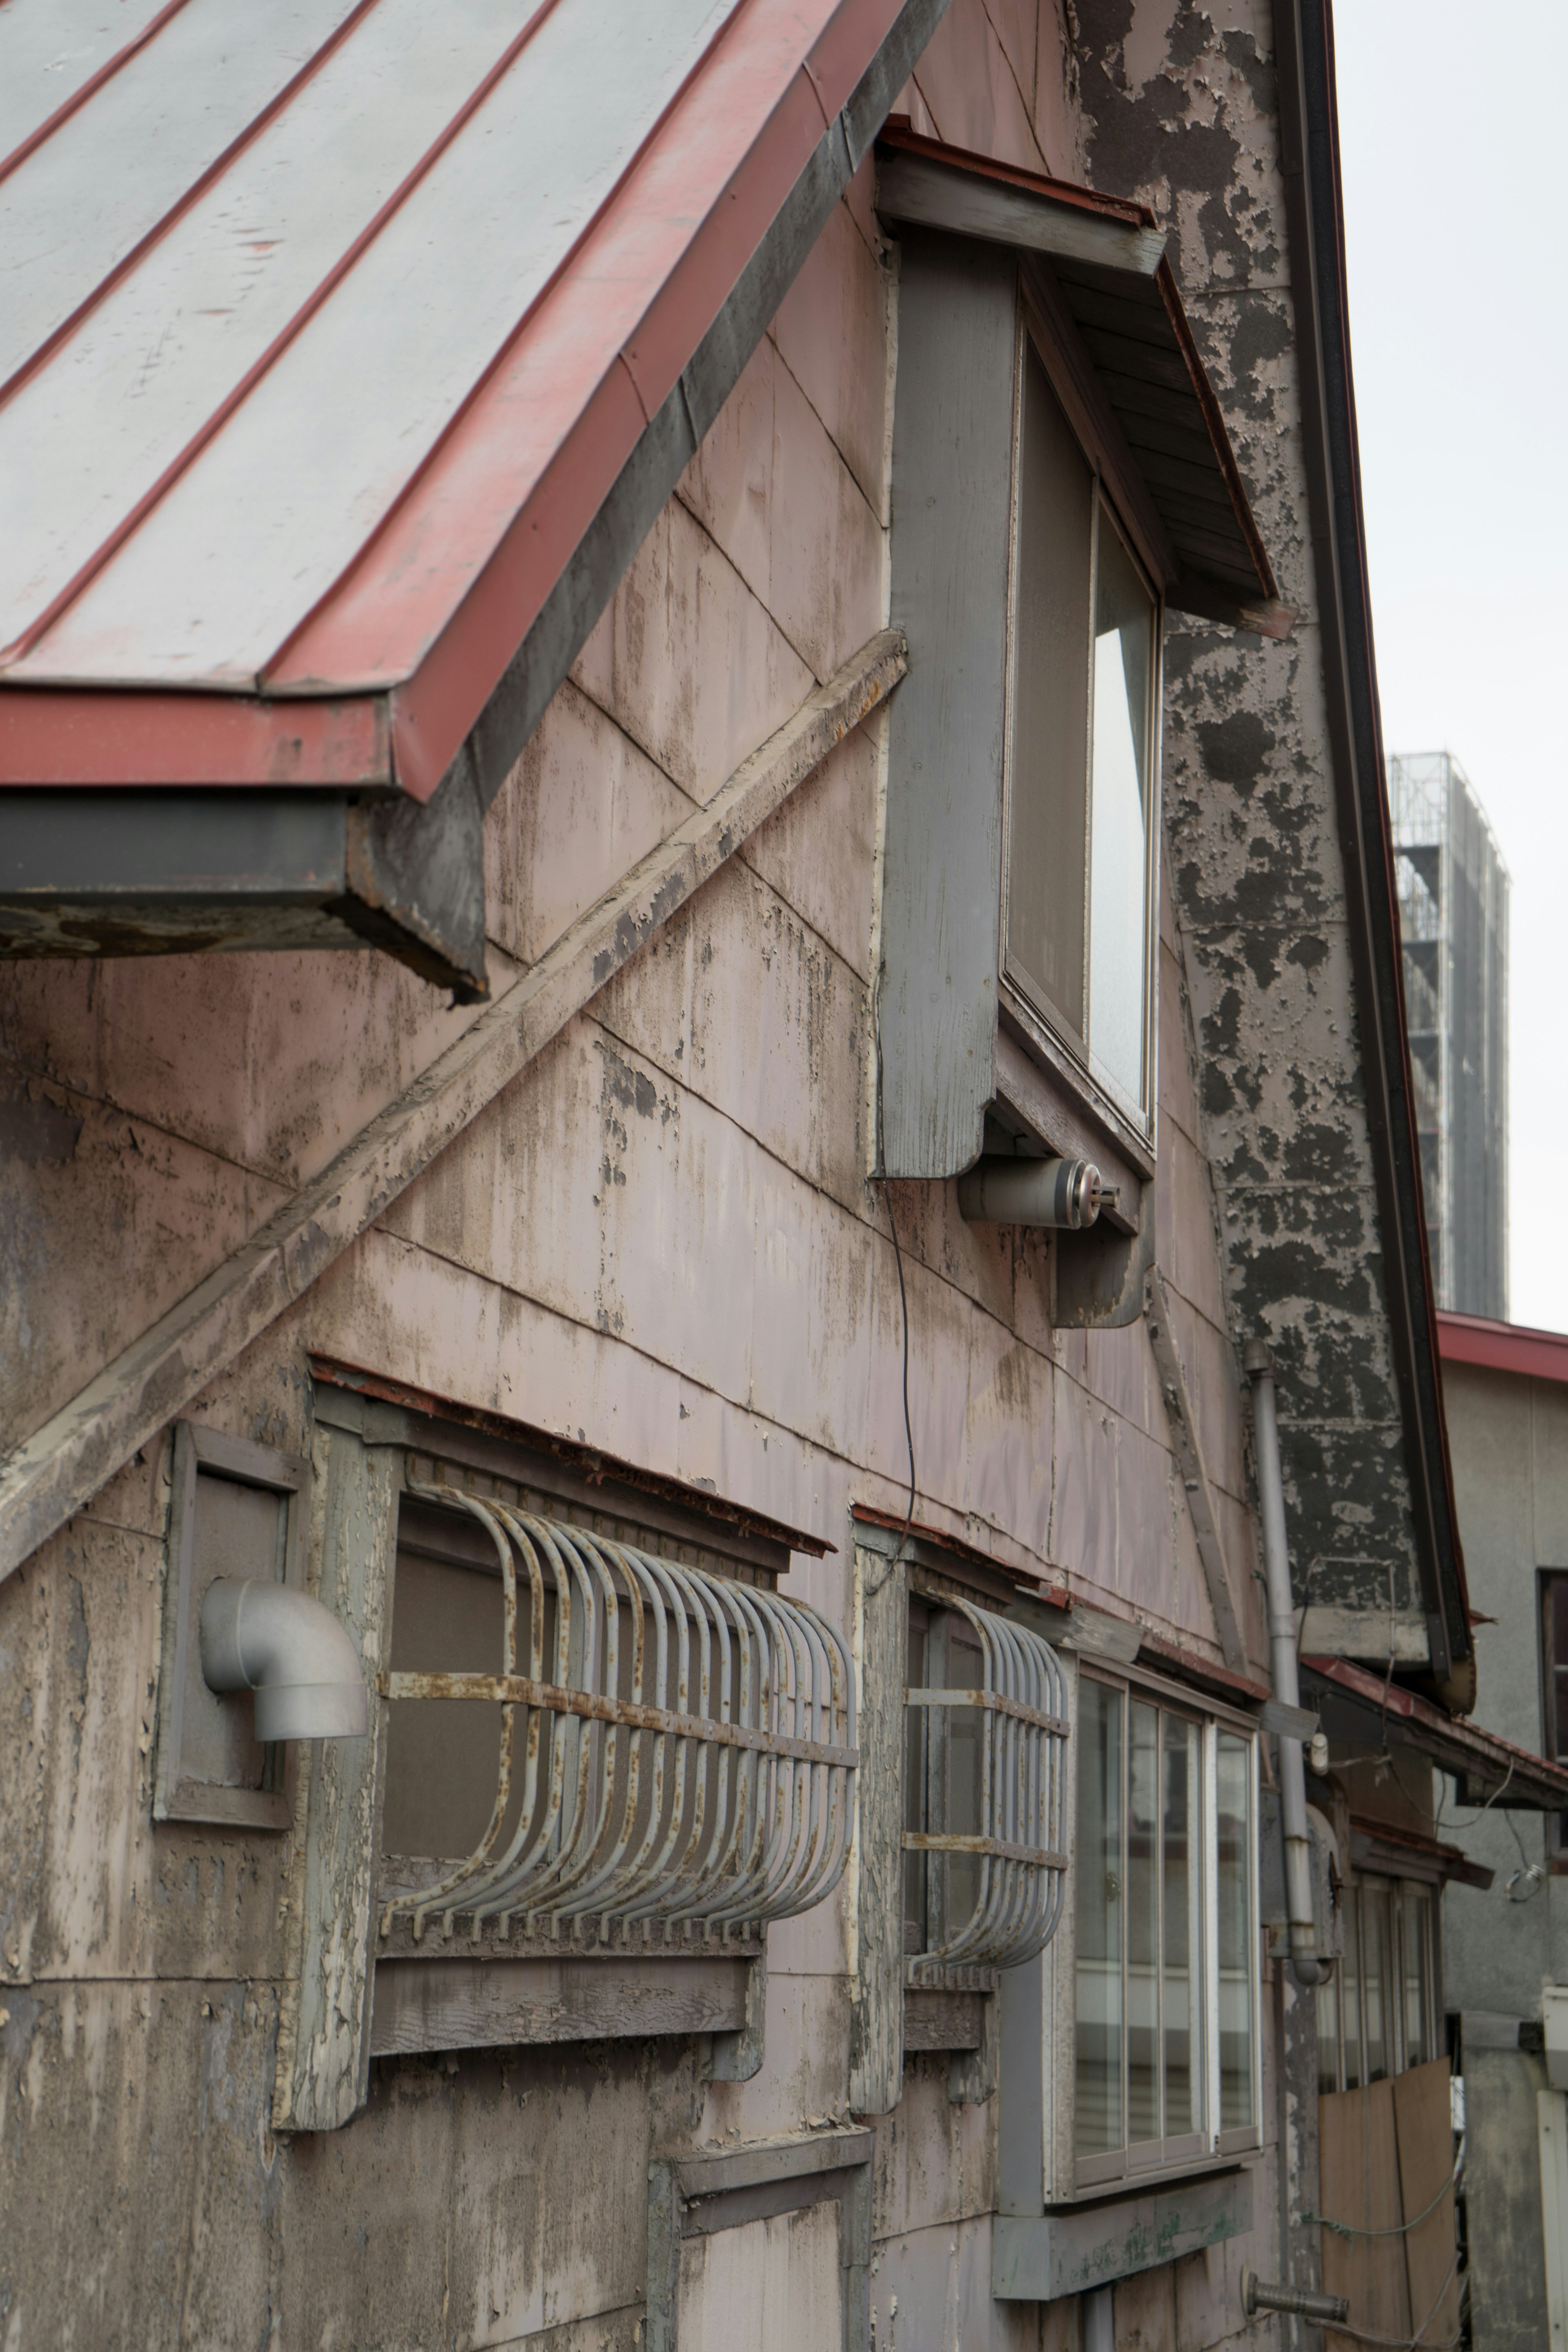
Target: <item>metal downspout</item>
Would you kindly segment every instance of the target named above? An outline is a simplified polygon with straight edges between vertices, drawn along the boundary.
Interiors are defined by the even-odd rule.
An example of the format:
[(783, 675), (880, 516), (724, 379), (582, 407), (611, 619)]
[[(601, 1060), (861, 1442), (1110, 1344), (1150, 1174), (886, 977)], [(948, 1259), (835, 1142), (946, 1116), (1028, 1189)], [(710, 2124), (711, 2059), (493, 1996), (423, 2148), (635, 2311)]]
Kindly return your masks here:
[[(1263, 1530), (1272, 1679), (1276, 1697), (1292, 1708), (1300, 1706), (1295, 1625), (1279, 1458), (1274, 1361), (1266, 1342), (1247, 1341), (1243, 1363), (1252, 1389), (1258, 1487)], [(1279, 1769), (1282, 1812), (1286, 1894), (1291, 1964), (1298, 1983), (1310, 1987), (1327, 1979), (1331, 1965), (1318, 1956), (1311, 1885), (1310, 1841), (1307, 1824), (1302, 1741), (1283, 1733), (1279, 1736)]]

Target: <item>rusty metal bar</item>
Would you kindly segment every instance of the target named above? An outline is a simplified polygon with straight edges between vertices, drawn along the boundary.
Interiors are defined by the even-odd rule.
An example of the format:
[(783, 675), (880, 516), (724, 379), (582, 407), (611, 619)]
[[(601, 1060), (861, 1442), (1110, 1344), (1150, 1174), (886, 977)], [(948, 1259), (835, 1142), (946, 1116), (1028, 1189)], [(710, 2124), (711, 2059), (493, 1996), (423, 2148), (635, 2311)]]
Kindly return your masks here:
[(711, 1744), (741, 1747), (853, 1769), (858, 1765), (858, 1750), (772, 1734), (710, 1717), (689, 1716), (518, 1676), (397, 1672), (379, 1675), (376, 1688), (389, 1699), (472, 1699), (535, 1706), (591, 1719), (700, 1738)]
[(1064, 1840), (1064, 1749), (1068, 1730), (1064, 1675), (1055, 1654), (1041, 1637), (953, 1595), (942, 1604), (967, 1619), (980, 1639), (984, 1680), (981, 1688), (910, 1688), (905, 1695), (911, 1706), (974, 1708), (981, 1716), (980, 1769), (981, 1830), (976, 1833), (935, 1830), (903, 1833), (905, 1851), (976, 1856), (980, 1864), (978, 1889), (972, 1915), (938, 1947), (916, 1958), (917, 1966), (971, 1963), (1006, 1968), (1031, 1958), (1049, 1941), (1062, 1915), (1067, 1865)]
[(951, 1852), (988, 1855), (1059, 1869), (1067, 1868), (1067, 1857), (1064, 1853), (975, 1834), (944, 1834), (905, 1832), (902, 1840), (907, 1850)]
[(921, 1706), (967, 1706), (1001, 1713), (1063, 1738), (1068, 1735), (1067, 1719), (1038, 1711), (1002, 1693), (984, 1689), (911, 1687), (906, 1695), (908, 1704)]
[(391, 1704), (435, 1700), (479, 1701), (500, 1706), (497, 1785), (489, 1822), (475, 1851), (424, 1889), (396, 1895), (383, 1909), (382, 1934), (405, 1914), (417, 1938), (431, 1916), (448, 1927), (457, 1913), (535, 1927), (594, 1918), (605, 1943), (613, 1924), (687, 1922), (704, 1932), (762, 1925), (812, 1906), (836, 1885), (847, 1859), (857, 1761), (853, 1673), (843, 1638), (809, 1606), (447, 1486), (411, 1485), (410, 1492), (464, 1512), (484, 1528), (495, 1548), (504, 1600), (500, 1675), (387, 1673), (378, 1685)]

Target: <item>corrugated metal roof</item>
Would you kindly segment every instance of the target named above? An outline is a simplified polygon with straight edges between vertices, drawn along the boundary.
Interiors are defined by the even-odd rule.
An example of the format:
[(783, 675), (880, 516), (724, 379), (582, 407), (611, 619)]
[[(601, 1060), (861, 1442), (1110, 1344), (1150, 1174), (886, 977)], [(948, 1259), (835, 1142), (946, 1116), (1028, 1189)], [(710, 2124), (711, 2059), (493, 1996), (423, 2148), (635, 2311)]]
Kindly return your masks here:
[[(8, 265), (0, 356), (0, 782), (395, 782), (422, 799), (434, 790), (589, 525), (890, 28), (909, 9), (889, 0), (300, 0), (9, 1), (0, 8), (0, 239)], [(156, 709), (126, 728), (125, 689), (156, 693)]]

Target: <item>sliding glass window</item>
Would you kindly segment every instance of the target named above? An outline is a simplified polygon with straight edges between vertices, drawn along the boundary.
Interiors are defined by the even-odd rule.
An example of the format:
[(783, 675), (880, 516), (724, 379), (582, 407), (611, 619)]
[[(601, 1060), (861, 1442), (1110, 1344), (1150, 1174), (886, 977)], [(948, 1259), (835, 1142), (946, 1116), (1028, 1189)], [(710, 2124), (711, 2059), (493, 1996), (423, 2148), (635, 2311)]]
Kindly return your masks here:
[(1079, 2186), (1189, 2162), (1227, 2147), (1257, 2144), (1258, 1981), (1255, 1863), (1255, 1741), (1135, 1684), (1117, 1684), (1085, 1670), (1080, 1676), (1077, 1746), (1075, 2143)]

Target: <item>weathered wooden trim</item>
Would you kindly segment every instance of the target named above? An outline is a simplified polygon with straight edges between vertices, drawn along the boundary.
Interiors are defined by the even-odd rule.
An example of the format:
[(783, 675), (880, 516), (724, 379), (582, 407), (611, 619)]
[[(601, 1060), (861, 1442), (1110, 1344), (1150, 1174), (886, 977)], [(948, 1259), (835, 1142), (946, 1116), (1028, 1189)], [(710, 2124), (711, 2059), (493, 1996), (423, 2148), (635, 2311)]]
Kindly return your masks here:
[(1225, 1662), (1232, 1672), (1246, 1674), (1247, 1658), (1188, 1387), (1172, 1327), (1168, 1295), (1158, 1265), (1152, 1265), (1144, 1278), (1145, 1318), (1205, 1579)]
[(767, 1995), (767, 1971), (765, 1944), (762, 1954), (745, 1963), (742, 2014), (736, 2030), (715, 2032), (704, 2069), (708, 2079), (719, 2081), (750, 2081), (760, 2072), (764, 2055)]
[(997, 2214), (993, 2226), (993, 2295), (1000, 2300), (1047, 2301), (1090, 2290), (1247, 2232), (1253, 2224), (1253, 2187), (1251, 2172), (1239, 2169), (1072, 2210), (1031, 2216)]
[(308, 1288), (790, 796), (852, 729), (885, 700), (907, 667), (902, 636), (890, 630), (872, 637), (730, 777), (710, 801), (638, 862), (310, 1181), (289, 1197), (257, 1232), (18, 1448), (0, 1475), (0, 1579), (17, 1568), (119, 1468)]
[(850, 1882), (855, 1927), (851, 1999), (849, 2105), (855, 2114), (886, 2114), (895, 2108), (903, 2091), (903, 1916), (902, 1885), (904, 1696), (908, 1668), (908, 1570), (899, 1551), (890, 1558), (857, 1541), (854, 1562), (853, 1651), (858, 1684), (858, 1737), (860, 1759)]
[(488, 1950), (479, 1958), (458, 1952), (438, 1959), (376, 1959), (370, 2055), (518, 2043), (638, 2037), (656, 2034), (740, 2033), (745, 2022), (748, 1964), (744, 1959), (683, 1958), (504, 1958)]
[[(293, 1862), (289, 1883), (289, 1964), (281, 1992), (273, 2121), (277, 2129), (330, 2130), (348, 2122), (365, 2098), (372, 2036), (374, 1883), (379, 1847), (388, 1703), (374, 1700), (369, 1738), (301, 1742)], [(348, 1433), (320, 1427), (313, 1433), (310, 1588), (353, 1633), (372, 1685), (390, 1655), (391, 1593), (401, 1467), (392, 1449), (367, 1446)]]
[(954, 2049), (950, 2059), (948, 2094), (951, 2105), (985, 2104), (995, 2096), (1001, 2083), (1002, 2004), (999, 1993), (980, 1997), (980, 2029), (977, 2045), (970, 2049)]
[(1165, 250), (1167, 231), (1105, 216), (1048, 194), (964, 170), (930, 157), (894, 151), (878, 157), (876, 209), (886, 220), (928, 227), (1152, 278)]
[(987, 1997), (982, 1993), (905, 1989), (904, 2050), (964, 2053), (978, 2052), (983, 2037), (983, 2015)]
[(683, 2238), (710, 2234), (761, 2218), (834, 2200), (839, 2203), (843, 2352), (870, 2352), (871, 2161), (876, 2137), (869, 2128), (842, 2126), (737, 2145), (731, 2143), (660, 2156), (649, 2165), (647, 2352), (678, 2352), (680, 2243)]

